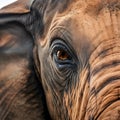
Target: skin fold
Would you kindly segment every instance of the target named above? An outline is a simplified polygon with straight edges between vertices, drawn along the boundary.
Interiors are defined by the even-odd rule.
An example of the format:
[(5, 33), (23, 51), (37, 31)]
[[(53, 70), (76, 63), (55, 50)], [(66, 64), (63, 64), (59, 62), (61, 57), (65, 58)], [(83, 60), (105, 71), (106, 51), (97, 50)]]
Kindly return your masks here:
[(42, 86), (38, 79), (38, 77), (35, 71), (35, 64), (33, 58), (33, 49), (34, 43), (33, 38), (30, 33), (26, 30), (24, 25), (14, 21), (8, 22), (8, 23), (4, 21), (2, 23), (2, 17), (6, 13), (2, 13), (0, 17), (0, 120), (43, 120), (50, 119), (46, 108), (46, 104), (45, 100), (44, 93)]
[[(10, 65), (13, 64), (17, 71), (18, 69), (20, 76), (23, 81), (22, 86), (18, 79), (16, 88), (12, 87), (9, 87), (9, 85), (13, 86), (13, 82), (9, 82), (5, 77), (1, 86), (11, 90), (10, 93), (14, 92), (15, 97), (10, 96), (9, 100), (13, 99), (16, 103), (7, 102), (7, 98), (9, 94), (8, 90), (4, 91), (1, 87), (0, 94), (1, 95), (5, 92), (5, 96), (1, 97), (1, 101), (6, 100), (7, 104), (3, 105), (0, 107), (3, 120), (7, 116), (8, 111), (4, 111), (8, 103), (11, 107), (11, 112), (18, 116), (19, 120), (20, 111), (17, 111), (18, 105), (17, 101), (19, 100), (23, 106), (21, 111), (26, 110), (28, 112), (29, 106), (33, 115), (24, 115), (24, 119), (48, 119), (49, 113), (52, 120), (119, 120), (120, 116), (120, 45), (120, 0), (63, 0), (35, 0), (30, 4), (28, 4), (28, 11), (23, 13), (15, 12), (2, 12), (0, 15), (0, 25), (4, 27), (1, 29), (2, 35), (0, 42), (3, 57), (0, 57), (1, 60), (10, 64), (8, 68), (2, 63), (0, 63), (0, 69), (5, 68), (6, 67), (6, 75), (2, 74), (0, 75), (0, 81), (3, 80), (1, 76), (9, 76), (8, 74), (12, 69)], [(16, 45), (21, 46), (23, 50), (17, 49), (17, 55), (22, 65), (16, 68), (16, 63), (9, 60), (5, 57), (7, 50), (10, 55), (16, 51)], [(22, 92), (19, 92), (21, 88), (24, 89), (24, 86), (29, 79), (29, 74), (34, 78), (32, 79), (35, 83), (31, 85), (29, 89), (26, 89), (25, 95), (29, 97), (20, 98)], [(31, 99), (28, 91), (36, 84), (35, 90), (33, 90), (31, 94), (35, 94)], [(28, 104), (23, 103), (29, 98), (30, 101), (35, 100), (36, 104)], [(29, 37), (31, 39), (28, 43), (33, 45), (27, 47), (23, 41), (28, 41)], [(19, 34), (14, 31), (13, 35), (8, 28), (21, 31)], [(29, 55), (32, 57), (21, 57), (20, 52)], [(30, 69), (25, 67), (33, 64), (34, 68)], [(14, 33), (17, 39), (17, 45), (13, 38), (13, 37)], [(8, 42), (12, 36), (13, 44)], [(24, 49), (28, 49), (28, 53), (24, 53)], [(17, 60), (17, 56), (10, 59), (13, 60)], [(3, 32), (8, 30), (8, 36)], [(24, 71), (28, 73), (23, 77)], [(7, 29), (4, 24), (9, 24)], [(39, 91), (36, 95), (34, 91)], [(31, 3), (29, 0), (25, 3)], [(23, 38), (22, 32), (25, 33)], [(43, 111), (44, 115), (40, 116)], [(37, 103), (37, 108), (34, 107)], [(29, 73), (30, 72), (35, 74), (34, 75)], [(13, 108), (15, 104), (16, 109)], [(15, 81), (16, 77), (12, 80)], [(43, 117), (47, 115), (47, 118)], [(23, 102), (21, 102), (21, 98)]]

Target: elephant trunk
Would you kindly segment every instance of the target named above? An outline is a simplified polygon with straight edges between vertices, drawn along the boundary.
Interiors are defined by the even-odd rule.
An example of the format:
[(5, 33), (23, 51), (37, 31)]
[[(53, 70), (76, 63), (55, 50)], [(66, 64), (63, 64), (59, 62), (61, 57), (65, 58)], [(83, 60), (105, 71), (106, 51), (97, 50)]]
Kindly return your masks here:
[(106, 40), (101, 42), (98, 46), (93, 52), (90, 59), (90, 82), (90, 88), (89, 99), (87, 108), (86, 119), (93, 120), (93, 119), (102, 120), (110, 120), (110, 119), (114, 120), (118, 120), (120, 117), (120, 38), (118, 37), (119, 38), (114, 38)]

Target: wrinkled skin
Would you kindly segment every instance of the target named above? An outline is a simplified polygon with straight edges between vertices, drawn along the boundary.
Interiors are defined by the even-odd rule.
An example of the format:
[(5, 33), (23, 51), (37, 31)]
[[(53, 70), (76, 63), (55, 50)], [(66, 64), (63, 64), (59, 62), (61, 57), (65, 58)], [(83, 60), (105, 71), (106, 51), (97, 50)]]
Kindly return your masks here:
[(43, 0), (34, 0), (30, 8), (31, 8), (29, 12), (19, 15), (19, 20), (17, 14), (9, 16), (7, 16), (12, 19), (4, 18), (0, 20), (3, 22), (16, 21), (24, 25), (26, 30), (29, 31), (35, 42), (33, 53), (34, 55), (34, 59), (39, 76), (39, 80), (43, 87), (47, 103), (47, 107), (51, 117), (54, 120), (115, 120), (119, 120), (120, 116), (120, 52), (119, 54), (120, 46), (120, 0), (85, 0), (87, 1), (79, 0)]
[[(1, 14), (0, 19), (1, 20), (0, 27), (0, 120), (43, 120), (50, 119), (48, 114), (47, 112), (44, 94), (42, 87), (35, 72), (34, 65), (33, 54), (33, 48), (34, 44), (33, 39), (29, 32), (27, 31), (23, 25), (17, 22), (12, 21), (8, 23), (2, 22), (2, 17), (3, 19), (4, 14)], [(0, 10), (4, 12), (5, 12), (6, 8), (5, 10)]]

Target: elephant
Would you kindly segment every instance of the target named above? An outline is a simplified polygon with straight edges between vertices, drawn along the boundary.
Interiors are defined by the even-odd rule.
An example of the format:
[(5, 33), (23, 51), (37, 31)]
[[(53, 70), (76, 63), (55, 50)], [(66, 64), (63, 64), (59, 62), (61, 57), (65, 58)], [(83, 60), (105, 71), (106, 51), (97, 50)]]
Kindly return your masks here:
[[(38, 109), (34, 108), (34, 101), (30, 105), (30, 110), (34, 112), (33, 114), (30, 113), (25, 119), (43, 119), (45, 115), (47, 120), (51, 119), (54, 120), (119, 120), (120, 118), (120, 52), (119, 54), (120, 46), (120, 0), (50, 0), (27, 0), (26, 2), (18, 0), (20, 1), (18, 2), (21, 6), (22, 11), (17, 6), (14, 11), (12, 10), (8, 11), (3, 9), (0, 15), (0, 25), (3, 26), (2, 31), (8, 31), (8, 33), (14, 35), (9, 31), (9, 27), (13, 30), (17, 40), (19, 46), (16, 54), (20, 57), (19, 50), (26, 56), (22, 57), (34, 67), (31, 69), (26, 68), (25, 64), (20, 66), (23, 72), (27, 70), (31, 71), (29, 79), (24, 76), (28, 83), (30, 78), (33, 77), (33, 81), (37, 81), (35, 85), (37, 84), (36, 90), (40, 89), (39, 90), (40, 94), (39, 93), (35, 96), (31, 96), (27, 87), (26, 90), (26, 96), (23, 98), (27, 100), (27, 96), (29, 96), (29, 100), (37, 101)], [(21, 95), (21, 91), (19, 94), (18, 91), (27, 83), (20, 85), (21, 84), (17, 81), (16, 89), (14, 91), (17, 92), (15, 97), (14, 96), (13, 100), (18, 98), (20, 103), (24, 101), (19, 95)], [(20, 114), (18, 110), (18, 106), (13, 102), (12, 105), (15, 105), (16, 109), (12, 110), (11, 114)], [(9, 43), (2, 47), (8, 50), (11, 43)], [(29, 112), (29, 109), (26, 109), (26, 104), (23, 103), (23, 109)], [(27, 47), (24, 43), (28, 41), (29, 45), (32, 44), (32, 46)], [(42, 113), (40, 112), (44, 112), (44, 116), (36, 116)], [(10, 58), (5, 61), (11, 64)], [(13, 89), (13, 86), (10, 86), (9, 91)], [(16, 48), (16, 44), (13, 43), (13, 47)], [(5, 71), (10, 70), (12, 70), (8, 67)], [(7, 114), (4, 115), (1, 119), (5, 118)], [(33, 83), (30, 87), (30, 90), (34, 85)], [(27, 58), (26, 54), (32, 57)], [(6, 85), (2, 84), (0, 86), (4, 87)], [(4, 113), (4, 108), (0, 108)], [(18, 61), (16, 57), (12, 58)], [(17, 65), (17, 63), (15, 62), (12, 64)], [(0, 100), (4, 99), (3, 95)], [(19, 41), (23, 43), (19, 45)], [(24, 77), (20, 73), (20, 77)], [(39, 99), (35, 98), (39, 95)], [(35, 94), (33, 89), (32, 94)], [(8, 9), (13, 8), (9, 6)], [(17, 50), (13, 49), (12, 52)], [(10, 100), (8, 103), (11, 105)], [(4, 42), (0, 44), (4, 45)], [(27, 48), (28, 52), (25, 52)], [(0, 63), (1, 66), (4, 63)], [(22, 47), (22, 50), (19, 49)], [(2, 38), (4, 39), (4, 35)]]
[[(44, 120), (49, 119), (48, 115), (47, 110), (43, 89), (41, 84), (38, 79), (37, 75), (35, 71), (35, 64), (33, 58), (33, 52), (32, 54), (34, 43), (33, 38), (23, 25), (19, 23), (11, 21), (10, 23), (0, 21), (0, 26), (0, 120)], [(14, 4), (13, 4), (1, 10), (1, 14), (0, 19), (1, 20), (6, 12), (10, 9), (11, 11), (11, 7), (13, 8)], [(22, 12), (26, 10), (21, 5), (19, 10), (15, 8), (14, 9), (14, 10)]]

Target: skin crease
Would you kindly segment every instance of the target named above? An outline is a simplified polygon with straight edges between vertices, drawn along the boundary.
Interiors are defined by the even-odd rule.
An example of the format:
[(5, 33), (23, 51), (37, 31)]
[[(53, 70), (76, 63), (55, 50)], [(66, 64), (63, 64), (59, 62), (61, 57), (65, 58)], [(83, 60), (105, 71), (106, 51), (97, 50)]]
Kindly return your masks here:
[[(120, 117), (120, 79), (119, 73), (120, 71), (120, 61), (119, 57), (120, 41), (120, 8), (120, 1), (109, 1), (105, 0), (104, 2), (99, 0), (89, 1), (85, 2), (83, 1), (77, 0), (69, 3), (67, 8), (59, 11), (59, 4), (57, 5), (58, 10), (50, 12), (44, 16), (44, 23), (45, 23), (43, 36), (37, 40), (38, 51), (38, 55), (40, 64), (39, 72), (41, 76), (44, 89), (46, 96), (47, 103), (50, 114), (52, 119), (56, 120), (60, 120), (64, 119), (69, 120), (100, 120), (102, 119), (107, 120), (111, 119), (114, 120), (118, 120)], [(73, 67), (74, 71), (67, 67), (60, 71), (55, 62), (51, 57), (49, 51), (51, 42), (55, 38), (63, 39), (67, 44), (70, 44), (70, 48), (75, 52), (75, 56), (77, 56), (76, 65), (79, 67)], [(49, 23), (47, 21), (48, 17), (50, 13), (54, 14)], [(58, 42), (58, 39), (54, 40)]]
[(34, 69), (34, 64), (32, 54), (33, 42), (31, 36), (25, 30), (21, 25), (11, 23), (11, 24), (0, 25), (0, 76), (0, 120), (35, 120), (33, 119), (42, 120), (49, 119), (48, 116), (47, 112), (45, 108), (45, 102), (43, 90), (41, 85), (38, 81), (38, 79)]
[[(8, 12), (12, 12), (11, 8), (17, 4), (15, 2), (15, 4), (9, 6), (4, 8), (5, 9), (0, 10), (2, 14), (0, 16), (0, 120), (43, 120), (50, 119), (46, 106), (43, 89), (40, 82), (39, 81), (36, 73), (35, 72), (34, 62), (33, 57), (33, 46), (34, 44), (33, 39), (29, 32), (26, 30), (24, 25), (18, 22), (14, 22), (10, 20), (9, 22), (2, 21), (2, 18), (8, 16), (4, 13)], [(18, 1), (18, 3), (19, 7), (15, 8), (14, 7), (15, 12), (19, 13), (21, 9), (26, 13), (25, 8), (23, 8), (22, 1), (20, 5)], [(9, 16), (8, 19), (9, 21)]]
[[(34, 0), (28, 12), (21, 14), (11, 14), (5, 17), (0, 16), (0, 23), (8, 23), (12, 21), (19, 23), (25, 26), (24, 30), (28, 31), (33, 38), (35, 43), (33, 51), (34, 59), (36, 66), (35, 72), (38, 74), (39, 82), (41, 83), (44, 90), (48, 110), (52, 120), (115, 120), (119, 120), (120, 116), (120, 56), (119, 52), (120, 48), (120, 0), (81, 0), (39, 0)], [(56, 55), (56, 49), (62, 46), (63, 51), (65, 49), (68, 54), (70, 54), (71, 58), (67, 63), (64, 59), (61, 66), (61, 62)], [(35, 108), (33, 113), (38, 115), (41, 113), (35, 112)], [(3, 39), (0, 45), (4, 44)], [(17, 115), (20, 112), (15, 111)], [(42, 107), (46, 109), (46, 105)], [(39, 107), (40, 103), (37, 102)], [(41, 101), (42, 97), (39, 100)], [(29, 119), (29, 116), (26, 117)]]

